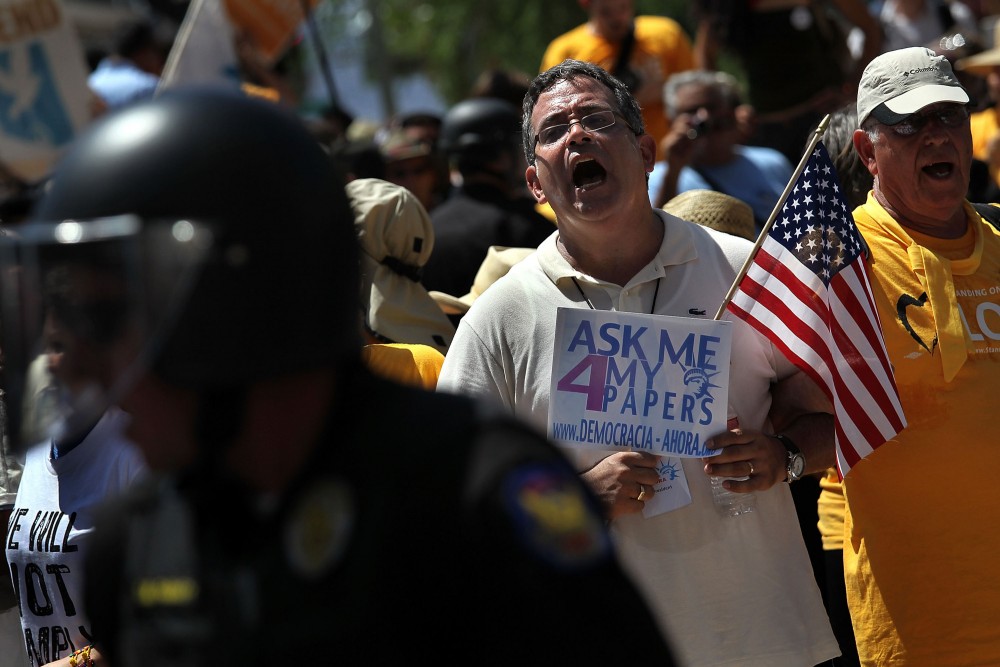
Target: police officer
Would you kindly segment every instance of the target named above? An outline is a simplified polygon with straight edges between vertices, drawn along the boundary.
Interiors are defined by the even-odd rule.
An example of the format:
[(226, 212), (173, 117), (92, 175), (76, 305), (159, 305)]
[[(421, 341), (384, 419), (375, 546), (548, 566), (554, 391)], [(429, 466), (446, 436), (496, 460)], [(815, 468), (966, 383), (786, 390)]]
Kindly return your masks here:
[(17, 403), (20, 376), (38, 334), (36, 291), (54, 266), (78, 272), (81, 326), (90, 326), (101, 371), (66, 423), (88, 423), (88, 414), (116, 403), (131, 414), (129, 433), (158, 474), (98, 517), (88, 565), (86, 602), (96, 637), (88, 659), (113, 666), (276, 665), (429, 660), (440, 663), (589, 662), (674, 664), (643, 599), (619, 568), (594, 499), (552, 446), (535, 432), (466, 399), (403, 387), (371, 376), (359, 363), (358, 263), (351, 211), (332, 164), (297, 118), (267, 102), (219, 92), (176, 90), (104, 117), (79, 138), (55, 171), (50, 187), (28, 223), (0, 241), (4, 287), (5, 388)]
[(427, 289), (458, 295), (468, 293), (490, 246), (517, 247), (535, 247), (555, 230), (554, 224), (535, 209), (535, 201), (528, 193), (524, 176), (527, 166), (520, 143), (520, 110), (507, 102), (496, 98), (470, 98), (450, 107), (443, 120), (440, 148), (448, 158), (455, 184), (447, 200), (430, 212), (435, 235), (434, 249), (424, 268), (422, 282)]

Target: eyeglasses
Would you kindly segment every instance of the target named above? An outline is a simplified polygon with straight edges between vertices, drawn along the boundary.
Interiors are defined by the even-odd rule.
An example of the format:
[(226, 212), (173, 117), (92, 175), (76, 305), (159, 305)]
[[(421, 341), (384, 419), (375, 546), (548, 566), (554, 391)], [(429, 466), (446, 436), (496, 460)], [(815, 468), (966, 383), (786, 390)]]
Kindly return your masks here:
[(969, 112), (966, 106), (958, 105), (954, 105), (921, 114), (913, 114), (898, 123), (889, 126), (897, 135), (907, 137), (917, 134), (932, 118), (937, 120), (941, 125), (947, 128), (960, 127), (969, 117)]
[(578, 120), (563, 124), (551, 125), (540, 130), (535, 136), (535, 144), (540, 143), (544, 146), (549, 146), (559, 141), (569, 132), (572, 125), (579, 124), (585, 131), (593, 133), (613, 126), (617, 120), (615, 112), (608, 110), (590, 114)]

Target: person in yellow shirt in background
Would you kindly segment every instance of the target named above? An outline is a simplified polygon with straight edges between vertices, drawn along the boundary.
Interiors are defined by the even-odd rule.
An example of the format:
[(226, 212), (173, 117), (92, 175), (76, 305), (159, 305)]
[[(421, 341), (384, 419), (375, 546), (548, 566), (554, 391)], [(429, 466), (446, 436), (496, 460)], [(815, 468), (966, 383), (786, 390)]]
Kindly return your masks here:
[(568, 59), (573, 59), (593, 63), (612, 73), (626, 84), (641, 106), (646, 132), (654, 138), (658, 146), (670, 128), (662, 97), (663, 86), (669, 75), (694, 68), (692, 41), (679, 23), (665, 16), (636, 16), (633, 0), (578, 0), (588, 15), (588, 21), (552, 40), (543, 55), (540, 71), (544, 71)]
[(994, 29), (993, 48), (981, 52), (955, 61), (955, 71), (985, 79), (989, 100), (987, 108), (974, 112), (970, 117), (970, 124), (973, 142), (973, 157), (983, 161), (989, 166), (989, 173), (1000, 187), (1000, 110), (997, 105), (1000, 101), (1000, 21)]
[(946, 59), (923, 47), (886, 52), (869, 63), (859, 83), (857, 102), (859, 128), (853, 134), (854, 148), (874, 178), (872, 193), (852, 214), (870, 250), (867, 269), (907, 427), (850, 468), (844, 478), (845, 498), (844, 568), (847, 597), (862, 666), (924, 665), (1000, 665), (1000, 581), (994, 571), (1000, 536), (984, 518), (995, 497), (995, 474), (989, 463), (996, 458), (996, 438), (989, 426), (1000, 381), (1000, 325), (1000, 233), (979, 215), (966, 196), (973, 155), (967, 95)]

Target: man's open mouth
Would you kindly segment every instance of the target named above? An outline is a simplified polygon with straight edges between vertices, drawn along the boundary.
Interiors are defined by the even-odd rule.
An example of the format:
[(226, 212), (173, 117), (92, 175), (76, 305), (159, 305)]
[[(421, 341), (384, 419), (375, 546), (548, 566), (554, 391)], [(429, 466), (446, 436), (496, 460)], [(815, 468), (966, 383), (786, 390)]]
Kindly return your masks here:
[(953, 163), (949, 162), (936, 162), (923, 167), (922, 171), (933, 178), (940, 179), (944, 179), (949, 177), (954, 173), (955, 167)]
[(574, 185), (579, 188), (589, 188), (604, 182), (607, 173), (602, 165), (592, 158), (587, 158), (575, 164), (572, 174)]

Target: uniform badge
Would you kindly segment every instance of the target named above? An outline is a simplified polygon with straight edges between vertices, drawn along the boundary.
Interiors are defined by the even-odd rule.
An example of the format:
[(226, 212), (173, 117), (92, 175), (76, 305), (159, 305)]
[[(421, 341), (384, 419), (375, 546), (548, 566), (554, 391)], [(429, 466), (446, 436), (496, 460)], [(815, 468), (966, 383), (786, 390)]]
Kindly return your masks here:
[(294, 570), (307, 578), (316, 578), (328, 572), (342, 556), (350, 539), (356, 513), (354, 495), (349, 486), (341, 480), (325, 480), (314, 485), (299, 498), (286, 523), (284, 534), (285, 547), (288, 560)]

